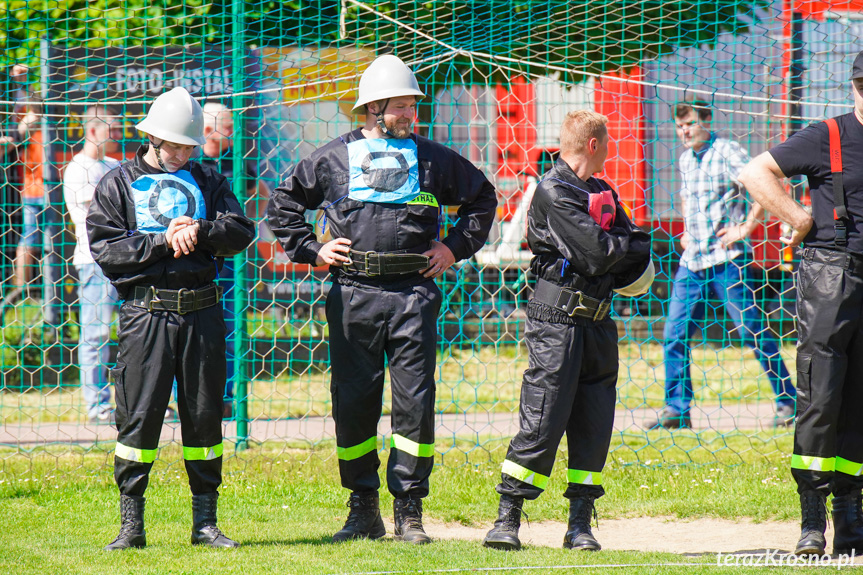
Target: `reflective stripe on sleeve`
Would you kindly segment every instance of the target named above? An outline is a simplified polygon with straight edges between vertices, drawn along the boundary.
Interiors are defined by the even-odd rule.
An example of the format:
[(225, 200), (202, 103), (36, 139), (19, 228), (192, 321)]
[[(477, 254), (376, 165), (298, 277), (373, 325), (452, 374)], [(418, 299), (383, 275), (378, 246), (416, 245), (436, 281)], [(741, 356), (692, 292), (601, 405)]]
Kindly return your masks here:
[(348, 461), (356, 459), (370, 452), (377, 450), (377, 437), (372, 437), (361, 443), (350, 447), (337, 447), (337, 457), (341, 460)]
[(141, 449), (129, 447), (118, 442), (115, 448), (115, 455), (120, 458), (125, 460), (143, 463), (151, 463), (155, 461), (157, 452), (157, 449)]
[(803, 470), (827, 472), (835, 470), (836, 459), (835, 457), (825, 458), (810, 456), (805, 456), (794, 454), (793, 453), (791, 463), (791, 468)]
[(189, 461), (212, 460), (221, 457), (223, 453), (223, 442), (211, 447), (183, 447), (183, 459)]
[(407, 453), (416, 457), (433, 457), (435, 453), (434, 444), (421, 444), (413, 441), (401, 435), (393, 434), (391, 440), (391, 446), (400, 451)]
[(835, 471), (850, 475), (859, 477), (859, 476), (863, 475), (863, 463), (854, 462), (840, 457), (835, 457)]
[(568, 482), (573, 483), (587, 485), (602, 485), (602, 472), (595, 472), (572, 469), (568, 469), (567, 474)]
[(505, 460), (502, 466), (502, 473), (510, 476), (523, 482), (544, 490), (548, 483), (549, 477), (528, 469), (509, 460)]

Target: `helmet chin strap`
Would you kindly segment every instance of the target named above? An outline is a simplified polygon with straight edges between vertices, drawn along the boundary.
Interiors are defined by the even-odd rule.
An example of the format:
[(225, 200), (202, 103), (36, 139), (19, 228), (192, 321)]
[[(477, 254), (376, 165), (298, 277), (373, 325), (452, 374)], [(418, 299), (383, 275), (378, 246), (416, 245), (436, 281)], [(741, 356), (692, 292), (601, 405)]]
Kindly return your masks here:
[(390, 100), (391, 99), (386, 99), (383, 105), (380, 110), (375, 116), (376, 120), (376, 124), (379, 129), (384, 135), (386, 137), (390, 138), (395, 137), (393, 133), (386, 127), (384, 120), (384, 114)]
[(170, 173), (171, 171), (166, 167), (161, 158), (160, 152), (160, 148), (164, 141), (165, 140), (161, 140), (157, 145), (156, 140), (152, 136), (148, 135), (148, 139), (153, 149), (154, 149), (158, 164), (163, 171)]

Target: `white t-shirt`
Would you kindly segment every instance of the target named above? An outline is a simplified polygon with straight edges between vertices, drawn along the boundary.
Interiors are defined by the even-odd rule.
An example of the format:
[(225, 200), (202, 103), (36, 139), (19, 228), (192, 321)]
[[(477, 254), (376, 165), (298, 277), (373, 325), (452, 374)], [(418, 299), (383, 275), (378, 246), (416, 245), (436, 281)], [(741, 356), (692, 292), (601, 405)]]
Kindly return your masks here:
[(75, 266), (94, 263), (90, 250), (86, 227), (86, 216), (97, 185), (102, 178), (111, 170), (119, 166), (119, 161), (109, 157), (99, 160), (93, 159), (82, 152), (75, 155), (65, 169), (63, 181), (64, 196), (68, 211), (74, 224), (77, 243), (72, 261)]

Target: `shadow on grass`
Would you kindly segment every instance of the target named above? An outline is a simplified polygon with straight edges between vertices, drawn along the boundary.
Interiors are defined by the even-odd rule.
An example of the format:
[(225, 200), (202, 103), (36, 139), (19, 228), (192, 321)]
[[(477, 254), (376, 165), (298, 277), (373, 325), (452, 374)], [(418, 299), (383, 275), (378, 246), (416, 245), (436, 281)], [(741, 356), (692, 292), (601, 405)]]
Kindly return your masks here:
[(405, 546), (404, 542), (396, 540), (390, 537), (383, 537), (375, 540), (363, 539), (359, 539), (337, 543), (333, 543), (332, 536), (322, 536), (315, 538), (310, 538), (280, 539), (272, 540), (242, 541), (242, 547), (252, 546), (255, 547), (267, 547), (287, 545), (307, 545), (340, 547), (349, 545), (359, 542), (367, 542), (371, 541), (378, 545), (396, 545)]
[(242, 547), (270, 547), (277, 546), (300, 545), (313, 545), (317, 546), (330, 545), (335, 545), (332, 541), (332, 536), (322, 536), (315, 538), (307, 538), (283, 539), (267, 540), (249, 541), (245, 540), (241, 541)]

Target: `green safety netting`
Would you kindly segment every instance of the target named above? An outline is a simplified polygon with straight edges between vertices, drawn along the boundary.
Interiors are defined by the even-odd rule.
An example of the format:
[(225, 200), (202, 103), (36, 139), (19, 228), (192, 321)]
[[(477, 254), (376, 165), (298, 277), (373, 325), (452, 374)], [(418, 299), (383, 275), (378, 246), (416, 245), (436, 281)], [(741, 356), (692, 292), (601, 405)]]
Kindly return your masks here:
[[(616, 297), (613, 309), (620, 336), (620, 380), (613, 459), (650, 464), (668, 460), (729, 461), (775, 452), (791, 429), (773, 427), (774, 396), (769, 381), (716, 298), (705, 303), (703, 327), (693, 335), (691, 364), (695, 401), (692, 431), (646, 431), (643, 426), (662, 407), (664, 394), (663, 329), (683, 231), (677, 160), (683, 150), (671, 119), (671, 106), (689, 97), (705, 100), (714, 107), (713, 131), (739, 142), (753, 157), (812, 121), (846, 111), (852, 101), (846, 73), (862, 43), (854, 2), (775, 1), (685, 2), (523, 0), (337, 1), (155, 2), (13, 1), (2, 5), (0, 121), (4, 135), (19, 141), (4, 147), (0, 234), (2, 344), (0, 378), (0, 461), (18, 461), (42, 453), (87, 453), (106, 449), (114, 438), (112, 426), (90, 424), (79, 384), (77, 279), (72, 260), (75, 238), (61, 188), (64, 167), (82, 145), (82, 114), (96, 102), (109, 108), (111, 120), (120, 126), (118, 158), (132, 155), (143, 138), (134, 128), (153, 98), (168, 88), (184, 86), (204, 103), (228, 145), (216, 150), (248, 214), (260, 222), (258, 238), (246, 253), (234, 258), (227, 303), (233, 315), (230, 414), (225, 436), (239, 448), (265, 441), (291, 448), (332, 444), (326, 324), (322, 314), (328, 273), (289, 262), (263, 220), (268, 196), (298, 160), (362, 120), (349, 112), (359, 74), (377, 55), (394, 52), (413, 67), (428, 97), (420, 104), (418, 131), (461, 152), (487, 174), (499, 191), (498, 217), (488, 245), (441, 280), (446, 299), (438, 324), (437, 459), (448, 466), (500, 453), (516, 428), (521, 375), (528, 361), (523, 342), (526, 303), (532, 291), (524, 236), (525, 214), (535, 183), (556, 156), (559, 124), (570, 109), (592, 108), (608, 115), (612, 149), (605, 171), (639, 224), (652, 231), (658, 274), (651, 293), (638, 298)], [(795, 253), (780, 246), (780, 223), (768, 218), (751, 237), (746, 264), (756, 290), (756, 304), (781, 342), (781, 354), (794, 375)], [(25, 181), (42, 179), (40, 250), (20, 249)], [(789, 182), (789, 189), (805, 204), (807, 182)], [(164, 442), (180, 442), (177, 423), (167, 423)], [(28, 111), (33, 113), (25, 139), (15, 136)], [(444, 214), (442, 233), (452, 224), (455, 211)], [(387, 445), (388, 423), (383, 417), (381, 445)]]

